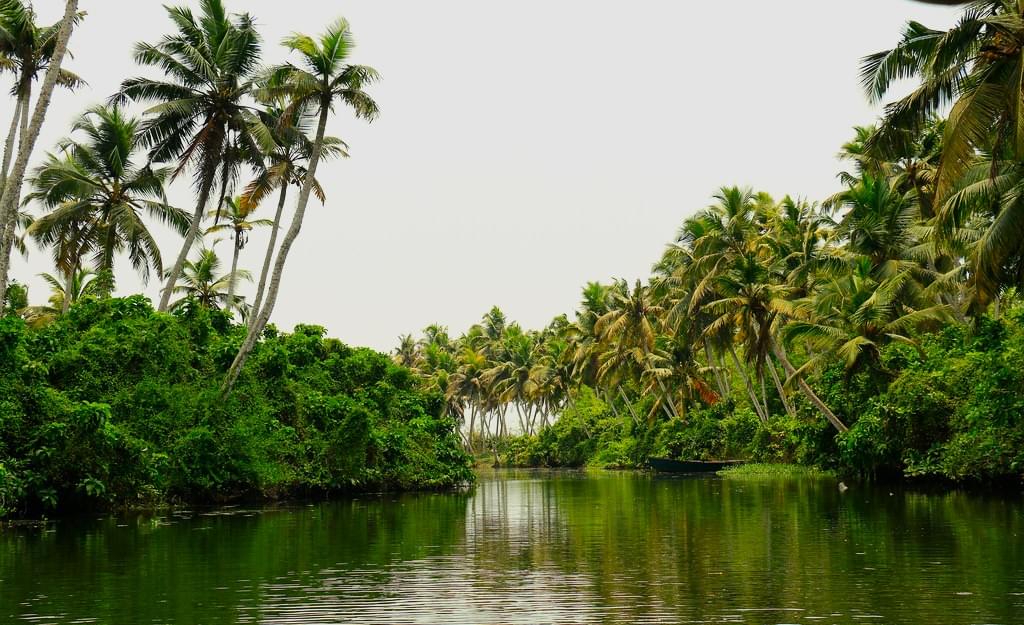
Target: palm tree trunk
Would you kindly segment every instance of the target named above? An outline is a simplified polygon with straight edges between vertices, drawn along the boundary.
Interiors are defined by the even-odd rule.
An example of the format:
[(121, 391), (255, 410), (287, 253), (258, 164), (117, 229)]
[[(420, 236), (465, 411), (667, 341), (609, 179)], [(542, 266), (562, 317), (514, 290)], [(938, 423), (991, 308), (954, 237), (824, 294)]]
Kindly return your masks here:
[(70, 307), (72, 298), (74, 295), (74, 280), (76, 269), (73, 265), (67, 270), (65, 280), (65, 289), (62, 305), (61, 315), (63, 315), (67, 313)]
[(663, 403), (666, 404), (670, 412), (669, 416), (670, 420), (673, 418), (680, 419), (679, 415), (663, 382), (659, 377), (657, 381), (663, 397)]
[(254, 346), (258, 337), (266, 325), (276, 303), (285, 264), (291, 248), (301, 229), (303, 218), (315, 178), (318, 163), (323, 144), (330, 107), (330, 101), (325, 99), (320, 102), (320, 117), (312, 150), (307, 166), (307, 170), (291, 223), (278, 252), (265, 303), (257, 316), (256, 321), (250, 329), (236, 357), (229, 370), (222, 389), (222, 394), (229, 394)]
[(205, 208), (214, 182), (213, 174), (204, 174), (201, 184), (199, 197), (187, 232), (181, 248), (161, 294), (158, 310), (162, 312), (167, 310), (172, 293), (197, 236), (202, 218), (205, 212)]
[(27, 108), (26, 99), (23, 93), (19, 93), (17, 100), (8, 135), (5, 144), (3, 159), (2, 172), (0, 172), (0, 194), (7, 178), (14, 152), (16, 138), (18, 131), (20, 118), (23, 110)]
[(282, 184), (279, 200), (273, 222), (270, 238), (267, 247), (259, 281), (252, 309), (250, 312), (250, 327), (254, 324), (259, 312), (263, 301), (267, 278), (269, 274), (278, 235), (283, 210), (286, 200), (288, 185)]
[(19, 198), (24, 177), (32, 151), (40, 133), (52, 96), (73, 28), (79, 0), (67, 0), (64, 15), (60, 24), (56, 42), (40, 91), (30, 125), (26, 134), (21, 137), (18, 154), (0, 200), (0, 230), (2, 237), (0, 244), (0, 303), (5, 302), (14, 236), (14, 226), (17, 220)]
[(766, 414), (770, 414), (768, 407), (768, 403), (767, 399), (765, 379), (763, 368), (762, 366), (761, 370), (757, 372), (761, 389), (761, 394), (762, 404), (765, 410)]
[(704, 349), (708, 365), (712, 370), (719, 393), (724, 398), (728, 396), (728, 394), (723, 379), (723, 375), (714, 359), (709, 343), (704, 340)]
[(781, 401), (788, 415), (792, 417), (796, 415), (795, 411), (785, 392), (784, 388), (776, 371), (774, 363), (768, 362), (769, 369)]
[[(801, 390), (826, 418), (839, 432), (844, 433), (848, 431), (848, 427), (839, 419), (817, 395), (803, 379), (800, 375), (796, 379)], [(769, 336), (770, 346), (773, 352), (782, 365), (788, 377), (792, 378), (796, 376), (796, 370), (790, 362), (782, 345), (777, 342), (774, 336)]]
[(610, 394), (606, 392), (600, 392), (599, 390), (599, 394), (602, 395), (602, 399), (610, 408), (615, 417), (619, 419), (619, 414), (617, 409), (614, 404), (614, 398), (610, 397)]
[[(23, 139), (27, 135), (29, 124), (29, 106), (31, 99), (31, 80), (28, 80), (23, 88), (23, 95), (19, 96), (24, 98), (24, 106), (21, 107), (20, 129), (18, 135)], [(20, 190), (18, 196), (14, 198), (14, 217), (11, 221), (7, 223), (3, 236), (10, 236), (12, 243), (16, 234), (18, 210), (21, 205)], [(3, 188), (6, 188), (6, 179), (5, 177)], [(4, 172), (6, 173), (6, 166)]]
[(237, 282), (236, 277), (238, 260), (241, 248), (240, 244), (241, 240), (240, 232), (235, 231), (234, 245), (232, 265), (229, 277), (227, 308), (229, 314), (235, 306), (235, 290)]
[(623, 390), (621, 386), (618, 386), (619, 393), (625, 403), (628, 410), (635, 424), (639, 425), (640, 421), (635, 412), (627, 396)]
[(729, 351), (733, 361), (743, 380), (748, 393), (748, 396), (758, 416), (763, 423), (768, 423), (767, 415), (758, 402), (756, 394), (745, 367), (741, 363), (736, 355), (734, 347), (730, 344)]

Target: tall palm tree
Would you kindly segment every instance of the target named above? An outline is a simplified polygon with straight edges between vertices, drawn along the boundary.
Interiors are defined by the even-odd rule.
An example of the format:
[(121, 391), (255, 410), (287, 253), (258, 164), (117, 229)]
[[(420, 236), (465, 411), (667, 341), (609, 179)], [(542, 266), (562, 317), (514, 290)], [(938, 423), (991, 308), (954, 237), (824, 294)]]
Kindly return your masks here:
[(137, 132), (139, 121), (126, 115), (117, 107), (96, 106), (90, 109), (73, 124), (72, 133), (81, 133), (82, 139), (71, 137), (59, 143), (60, 155), (48, 154), (44, 163), (35, 169), (30, 180), (31, 191), (26, 197), (26, 202), (37, 202), (48, 211), (29, 226), (27, 233), (41, 245), (53, 247), (56, 264), (70, 277), (77, 273), (82, 258), (90, 254), (93, 268), (101, 274), (112, 274), (115, 256), (123, 251), (144, 280), (148, 279), (151, 269), (162, 276), (163, 264), (159, 248), (143, 218), (144, 214), (184, 233), (189, 220), (182, 211), (167, 205), (164, 184), (170, 175), (170, 169), (136, 165), (135, 161), (141, 149)]
[(156, 44), (136, 43), (134, 53), (137, 64), (163, 69), (164, 79), (137, 77), (124, 80), (118, 93), (112, 99), (116, 102), (130, 100), (155, 103), (147, 112), (147, 120), (142, 130), (142, 141), (150, 150), (149, 158), (155, 162), (177, 161), (173, 177), (192, 169), (197, 196), (197, 202), (179, 254), (167, 275), (158, 308), (165, 311), (188, 255), (200, 231), (200, 224), (218, 179), (224, 195), (228, 194), (230, 184), (237, 176), (237, 168), (243, 159), (251, 159), (250, 165), (257, 169), (262, 166), (260, 155), (273, 149), (273, 137), (245, 101), (252, 87), (260, 57), (260, 38), (249, 14), (229, 15), (221, 0), (200, 0), (200, 17), (185, 7), (167, 7), (167, 13), (177, 30)]
[[(934, 175), (933, 200), (940, 238), (957, 244), (960, 228), (976, 229), (979, 217), (989, 222), (977, 240), (977, 249), (968, 257), (972, 278), (972, 309), (982, 312), (1004, 287), (1023, 284), (1018, 268), (1024, 255), (1024, 204), (1018, 201), (1022, 185), (1019, 164), (1024, 157), (1024, 82), (1020, 78), (1024, 69), (1024, 0), (981, 0), (968, 4), (954, 28), (944, 31), (930, 29), (912, 21), (895, 48), (865, 58), (862, 75), (871, 99), (882, 100), (895, 80), (916, 78), (920, 85), (909, 95), (887, 106), (887, 113), (873, 143), (885, 149), (916, 135), (928, 118), (952, 104), (942, 135), (941, 155)], [(944, 271), (951, 269), (949, 260), (935, 264)]]
[[(314, 144), (308, 135), (311, 116), (305, 114), (298, 108), (287, 109), (272, 107), (260, 112), (267, 127), (271, 129), (276, 146), (267, 156), (267, 165), (246, 187), (243, 194), (250, 203), (259, 204), (274, 191), (278, 191), (278, 202), (252, 308), (257, 310), (261, 307), (277, 241), (283, 211), (289, 186), (302, 187), (308, 172), (306, 166)], [(335, 137), (323, 137), (320, 158), (347, 157), (347, 146), (342, 140)], [(312, 192), (322, 204), (327, 199), (320, 183), (314, 178), (312, 184)]]
[(322, 151), (328, 118), (335, 102), (341, 102), (352, 108), (357, 117), (372, 121), (378, 115), (378, 106), (363, 88), (378, 79), (378, 73), (370, 67), (346, 63), (354, 43), (347, 22), (342, 19), (334, 23), (318, 40), (306, 35), (296, 34), (285, 39), (284, 45), (301, 56), (303, 67), (287, 64), (273, 70), (267, 89), (267, 95), (272, 96), (276, 93), (289, 98), (289, 106), (297, 109), (315, 111), (319, 117), (313, 146), (307, 167), (308, 172), (299, 195), (291, 224), (278, 251), (265, 302), (260, 310), (254, 313), (257, 317), (230, 368), (223, 387), (224, 392), (229, 392), (273, 311), (279, 290), (283, 272), (290, 250), (300, 231)]
[[(9, 171), (19, 129), (22, 135), (27, 131), (32, 85), (48, 67), (55, 51), (60, 23), (45, 27), (35, 24), (36, 15), (33, 7), (20, 0), (0, 0), (0, 70), (14, 73), (14, 86), (11, 93), (15, 100), (15, 107), (4, 148), (2, 169), (0, 173), (0, 191), (2, 189)], [(58, 68), (57, 85), (73, 89), (85, 84), (81, 78), (65, 68)], [(75, 23), (81, 18), (82, 14), (75, 14)]]
[[(57, 28), (57, 33), (33, 114), (27, 128), (23, 125), (16, 158), (0, 193), (0, 302), (5, 301), (9, 273), (11, 253), (14, 245), (15, 227), (19, 213), (18, 209), (23, 180), (31, 155), (45, 119), (53, 92), (61, 78), (61, 66), (77, 16), (78, 0), (67, 0), (64, 15)], [(28, 103), (24, 101), (23, 114), (28, 111)]]
[(206, 234), (213, 234), (221, 232), (230, 232), (233, 244), (233, 251), (228, 292), (228, 302), (229, 308), (235, 302), (236, 282), (238, 259), (248, 240), (248, 234), (253, 228), (273, 225), (272, 221), (265, 219), (249, 219), (258, 207), (249, 200), (248, 196), (241, 196), (237, 198), (226, 198), (224, 203), (214, 217), (218, 219), (223, 217), (225, 221), (217, 223), (206, 229)]

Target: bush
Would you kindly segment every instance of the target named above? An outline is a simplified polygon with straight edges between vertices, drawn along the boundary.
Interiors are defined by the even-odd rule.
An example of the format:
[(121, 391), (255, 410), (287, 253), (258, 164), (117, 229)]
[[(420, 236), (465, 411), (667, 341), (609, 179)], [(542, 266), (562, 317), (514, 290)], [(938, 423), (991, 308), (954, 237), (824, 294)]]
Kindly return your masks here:
[(232, 396), (222, 401), (218, 387), (245, 332), (220, 312), (187, 306), (174, 315), (155, 312), (147, 299), (137, 297), (83, 300), (52, 325), (33, 331), (13, 316), (0, 318), (0, 504), (0, 515), (68, 511), (82, 508), (173, 501), (215, 501), (237, 497), (276, 497), (371, 488), (447, 488), (472, 479), (468, 458), (461, 448), (453, 421), (439, 415), (440, 401), (418, 389), (416, 379), (381, 353), (341, 345), (318, 326), (297, 326), (292, 335), (270, 331), (258, 345)]

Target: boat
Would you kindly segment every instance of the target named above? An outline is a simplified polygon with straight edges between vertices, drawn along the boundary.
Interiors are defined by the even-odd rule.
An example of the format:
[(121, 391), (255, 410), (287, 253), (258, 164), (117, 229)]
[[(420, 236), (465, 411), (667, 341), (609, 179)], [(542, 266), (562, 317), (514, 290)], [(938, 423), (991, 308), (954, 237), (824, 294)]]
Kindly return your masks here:
[(675, 460), (673, 459), (652, 457), (648, 459), (648, 465), (654, 470), (659, 472), (674, 473), (713, 473), (731, 467), (743, 464), (746, 461), (740, 460), (702, 461), (696, 460)]

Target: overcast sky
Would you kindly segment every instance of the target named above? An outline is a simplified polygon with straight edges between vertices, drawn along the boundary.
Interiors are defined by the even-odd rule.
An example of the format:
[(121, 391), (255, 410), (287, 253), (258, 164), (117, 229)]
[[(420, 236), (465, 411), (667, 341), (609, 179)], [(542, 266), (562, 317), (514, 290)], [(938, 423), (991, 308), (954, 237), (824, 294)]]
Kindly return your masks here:
[[(724, 3), (577, 0), (497, 2), (447, 0), (442, 2), (357, 0), (347, 2), (228, 0), (229, 9), (253, 13), (265, 40), (264, 62), (277, 63), (287, 56), (277, 43), (292, 30), (315, 34), (340, 14), (348, 18), (358, 43), (353, 61), (377, 67), (384, 79), (371, 90), (382, 108), (380, 119), (369, 125), (340, 110), (328, 130), (350, 142), (352, 159), (327, 163), (318, 173), (329, 197), (326, 206), (312, 205), (291, 256), (273, 321), (286, 329), (301, 321), (320, 324), (346, 342), (390, 351), (400, 335), (438, 321), (457, 335), (495, 304), (526, 327), (541, 327), (557, 314), (573, 311), (585, 281), (645, 277), (683, 219), (706, 205), (718, 186), (735, 184), (817, 200), (837, 190), (835, 154), (855, 125), (870, 123), (880, 112), (868, 104), (858, 87), (858, 62), (864, 54), (891, 47), (908, 18), (946, 28), (956, 11), (903, 0), (746, 0)], [(125, 76), (154, 72), (135, 66), (129, 53), (135, 40), (155, 41), (171, 29), (160, 1), (81, 0), (89, 15), (70, 41), (75, 58), (67, 64), (90, 83), (75, 94), (56, 94), (34, 160), (66, 133), (69, 122), (88, 105), (105, 100)], [(34, 249), (27, 260), (15, 260), (14, 277), (29, 284), (32, 302), (42, 303), (48, 291), (35, 274), (52, 270), (48, 254)], [(156, 299), (158, 283), (143, 287), (127, 267), (118, 271), (119, 293), (144, 292)], [(266, 237), (256, 234), (243, 252), (241, 264), (258, 274)], [(171, 188), (171, 202), (191, 210), (194, 200), (186, 179)], [(57, 21), (64, 2), (36, 0), (45, 21)], [(180, 239), (161, 232), (165, 264), (172, 264)], [(230, 242), (216, 246), (229, 264)], [(8, 120), (14, 105), (5, 101), (0, 114)]]

